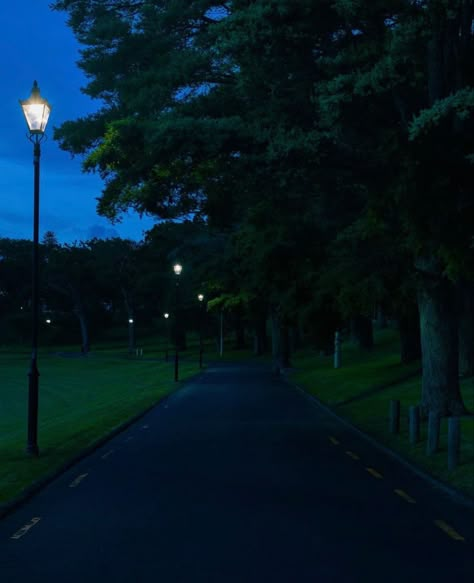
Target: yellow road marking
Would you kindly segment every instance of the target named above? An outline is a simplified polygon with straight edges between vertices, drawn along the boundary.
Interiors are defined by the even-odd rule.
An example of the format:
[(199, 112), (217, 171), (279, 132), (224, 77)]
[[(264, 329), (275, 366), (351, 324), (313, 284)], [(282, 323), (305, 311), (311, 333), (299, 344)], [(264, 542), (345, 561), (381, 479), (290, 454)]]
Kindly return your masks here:
[(400, 489), (395, 489), (394, 492), (402, 498), (409, 503), (414, 504), (416, 503), (416, 500), (409, 496), (407, 493)]
[(359, 460), (361, 458), (358, 455), (353, 452), (348, 450), (348, 451), (345, 452), (348, 456), (355, 460)]
[(455, 540), (465, 541), (464, 537), (459, 534), (456, 530), (443, 521), (441, 520), (435, 520), (434, 523), (437, 526), (442, 530), (449, 536)]
[(87, 473), (80, 475), (74, 480), (69, 485), (70, 489), (71, 488), (77, 487), (82, 480), (89, 474)]
[(11, 539), (15, 539), (15, 540), (19, 539), (25, 535), (30, 529), (38, 523), (41, 519), (40, 517), (35, 517), (33, 518), (32, 518), (30, 523), (27, 524), (21, 528), (11, 536)]
[(330, 435), (329, 439), (334, 445), (338, 445), (339, 443), (339, 441), (335, 438), (331, 436)]
[(106, 459), (108, 457), (113, 453), (114, 453), (115, 450), (113, 449), (107, 452), (103, 455), (101, 457), (102, 459)]
[(366, 470), (374, 477), (378, 479), (383, 479), (383, 476), (378, 472), (374, 469), (372, 468), (366, 467)]

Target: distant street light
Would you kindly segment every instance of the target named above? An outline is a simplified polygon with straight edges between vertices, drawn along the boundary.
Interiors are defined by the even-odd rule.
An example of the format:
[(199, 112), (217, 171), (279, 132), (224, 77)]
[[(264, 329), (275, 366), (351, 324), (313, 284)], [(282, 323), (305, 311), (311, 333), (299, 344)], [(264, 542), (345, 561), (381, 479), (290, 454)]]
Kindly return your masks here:
[(40, 96), (40, 91), (37, 83), (35, 80), (30, 97), (25, 100), (19, 100), (25, 117), (29, 132), (28, 138), (33, 144), (34, 184), (33, 223), (33, 250), (32, 273), (32, 350), (29, 373), (28, 416), (28, 422), (27, 453), (34, 456), (39, 456), (39, 451), (37, 440), (39, 387), (39, 373), (37, 363), (39, 316), (39, 190), (41, 142), (44, 138), (47, 125), (51, 110), (51, 106), (45, 99)]
[(129, 347), (129, 354), (133, 353), (135, 349), (135, 342), (134, 323), (134, 319), (129, 317), (128, 321), (129, 327), (128, 325)]
[(202, 369), (203, 357), (203, 306), (204, 294), (198, 294), (198, 299), (200, 303), (199, 326), (199, 368)]
[(179, 378), (179, 357), (178, 334), (178, 329), (179, 307), (179, 277), (182, 271), (182, 266), (178, 263), (173, 266), (174, 272), (176, 276), (175, 287), (175, 355), (174, 378), (175, 382), (177, 382)]
[(50, 319), (46, 319), (46, 323), (49, 324), (51, 324), (51, 320)]
[(164, 317), (166, 321), (166, 330), (165, 335), (166, 333), (165, 356), (165, 361), (168, 362), (168, 353), (169, 333), (169, 313), (164, 313)]

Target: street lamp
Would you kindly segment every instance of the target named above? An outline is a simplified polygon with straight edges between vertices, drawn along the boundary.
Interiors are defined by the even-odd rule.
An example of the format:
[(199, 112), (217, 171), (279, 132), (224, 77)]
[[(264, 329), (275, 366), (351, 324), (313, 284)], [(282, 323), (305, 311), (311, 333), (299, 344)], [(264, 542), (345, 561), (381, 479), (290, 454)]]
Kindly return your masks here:
[(128, 321), (129, 327), (128, 325), (129, 347), (129, 354), (132, 354), (135, 348), (135, 344), (134, 323), (134, 319), (129, 317)]
[(39, 456), (39, 451), (37, 441), (39, 383), (39, 373), (37, 365), (39, 310), (39, 189), (41, 142), (44, 138), (46, 128), (51, 110), (51, 106), (45, 99), (40, 96), (40, 91), (37, 83), (35, 80), (29, 99), (19, 101), (23, 111), (29, 132), (28, 138), (33, 144), (34, 186), (33, 233), (32, 290), (32, 350), (29, 373), (28, 416), (28, 422), (27, 453), (34, 456)]
[(197, 297), (200, 304), (199, 327), (199, 368), (202, 369), (203, 353), (203, 329), (202, 331), (203, 325), (203, 305), (204, 295), (199, 293)]
[(182, 266), (177, 262), (173, 267), (174, 272), (176, 276), (175, 287), (175, 355), (174, 378), (175, 382), (177, 382), (179, 377), (178, 370), (179, 364), (178, 331), (178, 324), (179, 302), (179, 277), (182, 271)]
[(166, 333), (165, 356), (165, 361), (168, 362), (168, 353), (169, 333), (169, 313), (164, 313), (164, 317), (166, 321), (166, 330), (165, 335)]

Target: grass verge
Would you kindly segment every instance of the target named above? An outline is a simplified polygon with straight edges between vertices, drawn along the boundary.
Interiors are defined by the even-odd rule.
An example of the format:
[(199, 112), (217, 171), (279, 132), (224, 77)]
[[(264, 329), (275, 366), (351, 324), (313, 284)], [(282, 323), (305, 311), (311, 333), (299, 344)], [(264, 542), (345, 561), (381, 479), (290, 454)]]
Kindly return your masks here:
[[(399, 344), (397, 335), (390, 329), (376, 334), (376, 345), (372, 351), (365, 352), (350, 344), (343, 346), (343, 367), (334, 370), (332, 357), (322, 357), (308, 351), (294, 356), (293, 363), (296, 368), (289, 378), (328, 405), (359, 428), (433, 476), (453, 486), (474, 498), (474, 416), (461, 419), (461, 448), (460, 463), (454, 471), (447, 471), (447, 419), (442, 419), (439, 451), (434, 456), (426, 457), (426, 422), (421, 425), (421, 441), (415, 445), (410, 444), (408, 434), (408, 406), (419, 403), (421, 392), (421, 377), (417, 372), (421, 363), (406, 365), (399, 364)], [(398, 399), (401, 403), (401, 433), (395, 436), (389, 433), (388, 412), (390, 399)], [(470, 411), (474, 411), (474, 378), (461, 381), (461, 390), (466, 405)]]
[[(44, 352), (39, 357), (40, 381), (39, 422), (38, 441), (41, 455), (37, 458), (30, 458), (25, 455), (27, 413), (28, 355), (23, 352), (14, 353), (3, 350), (0, 354), (0, 367), (2, 374), (0, 393), (0, 506), (17, 496), (34, 482), (53, 472), (112, 431), (128, 419), (140, 413), (175, 390), (173, 361), (133, 359), (105, 350), (92, 354), (85, 358), (66, 358)], [(196, 360), (188, 360), (184, 354), (180, 366), (180, 380), (186, 380), (198, 372)]]

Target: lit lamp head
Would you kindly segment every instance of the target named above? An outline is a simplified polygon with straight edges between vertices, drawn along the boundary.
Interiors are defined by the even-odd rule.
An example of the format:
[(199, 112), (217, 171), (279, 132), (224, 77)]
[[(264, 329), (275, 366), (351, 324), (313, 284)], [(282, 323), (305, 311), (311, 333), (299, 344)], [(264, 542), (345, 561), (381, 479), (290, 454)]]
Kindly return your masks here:
[(168, 319), (169, 317), (169, 313), (165, 313), (164, 316), (165, 319)]
[(51, 319), (46, 319), (46, 323), (49, 324), (51, 324)]
[(51, 110), (51, 105), (40, 95), (40, 91), (36, 81), (35, 80), (30, 97), (25, 100), (20, 100), (20, 104), (22, 108), (29, 130), (31, 136), (42, 136), (45, 132)]
[(134, 320), (130, 318), (129, 321), (128, 319), (129, 324), (133, 324), (134, 322)]
[(204, 299), (204, 295), (202, 294), (198, 294), (197, 299), (198, 297), (199, 302), (202, 302)]
[(173, 266), (174, 273), (178, 276), (181, 274), (182, 270), (182, 265), (181, 265), (178, 263)]

